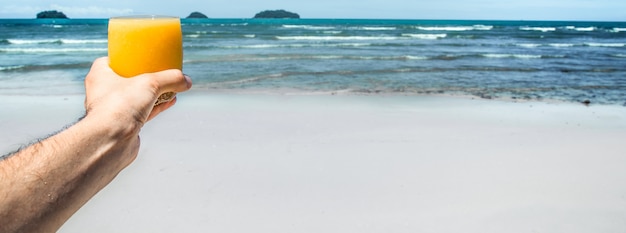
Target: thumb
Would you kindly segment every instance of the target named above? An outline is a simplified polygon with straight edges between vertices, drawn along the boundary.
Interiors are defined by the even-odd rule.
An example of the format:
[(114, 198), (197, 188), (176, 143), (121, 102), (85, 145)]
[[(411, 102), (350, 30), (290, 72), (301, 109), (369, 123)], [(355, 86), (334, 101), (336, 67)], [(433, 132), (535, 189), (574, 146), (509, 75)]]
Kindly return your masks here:
[(177, 93), (186, 91), (190, 89), (192, 85), (191, 78), (183, 74), (181, 70), (175, 69), (167, 70), (148, 74), (150, 79), (157, 82), (159, 90), (157, 91), (161, 94), (168, 92), (175, 92)]

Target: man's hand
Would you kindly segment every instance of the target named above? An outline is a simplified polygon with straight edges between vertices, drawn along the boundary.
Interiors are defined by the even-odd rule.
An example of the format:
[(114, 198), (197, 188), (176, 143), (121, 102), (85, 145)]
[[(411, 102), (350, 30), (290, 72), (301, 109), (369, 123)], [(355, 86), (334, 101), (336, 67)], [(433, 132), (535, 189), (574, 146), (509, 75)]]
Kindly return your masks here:
[(118, 75), (109, 67), (107, 56), (96, 60), (93, 64), (90, 72), (85, 79), (86, 96), (85, 103), (85, 107), (88, 116), (98, 114), (109, 119), (115, 119), (127, 123), (138, 123), (139, 128), (148, 121), (175, 104), (176, 98), (169, 102), (154, 106), (154, 104), (160, 95), (167, 92), (182, 92), (190, 89), (192, 83), (190, 78), (182, 74), (180, 70), (173, 69), (154, 73), (143, 74), (132, 78), (125, 78)]

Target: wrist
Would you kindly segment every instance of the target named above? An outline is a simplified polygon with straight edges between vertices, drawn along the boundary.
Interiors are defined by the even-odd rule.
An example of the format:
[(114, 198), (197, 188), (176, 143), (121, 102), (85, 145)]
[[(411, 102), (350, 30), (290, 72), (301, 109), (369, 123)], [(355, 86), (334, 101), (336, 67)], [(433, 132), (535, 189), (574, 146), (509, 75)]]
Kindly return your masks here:
[(103, 134), (103, 136), (109, 137), (115, 139), (127, 139), (138, 136), (139, 133), (143, 124), (142, 122), (137, 119), (129, 117), (123, 117), (122, 114), (111, 114), (110, 112), (107, 114), (102, 114), (98, 112), (88, 111), (79, 123), (85, 124), (88, 129), (96, 130)]

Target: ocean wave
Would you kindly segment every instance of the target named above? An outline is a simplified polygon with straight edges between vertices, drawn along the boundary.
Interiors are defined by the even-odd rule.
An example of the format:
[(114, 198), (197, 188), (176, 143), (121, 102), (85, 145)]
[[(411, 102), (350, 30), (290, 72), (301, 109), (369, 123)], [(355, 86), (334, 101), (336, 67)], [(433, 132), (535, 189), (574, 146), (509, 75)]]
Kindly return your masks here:
[(322, 47), (358, 47), (371, 46), (374, 44), (368, 43), (334, 43), (332, 44), (262, 44), (240, 45), (236, 45), (214, 46), (194, 46), (195, 49), (202, 48), (211, 49), (209, 48), (232, 49), (260, 49), (283, 48), (299, 48)]
[(107, 43), (107, 39), (89, 39), (85, 40), (69, 39), (6, 39), (9, 44), (21, 45), (28, 44), (100, 44)]
[(508, 58), (527, 59), (539, 59), (543, 57), (542, 55), (521, 54), (481, 54), (481, 56), (488, 58), (494, 58), (499, 59), (504, 58)]
[(283, 28), (293, 29), (297, 29), (316, 30), (332, 30), (336, 28), (337, 27), (329, 26), (322, 26), (304, 25), (282, 25)]
[(205, 37), (205, 35), (209, 35), (219, 37), (236, 37), (253, 38), (257, 36), (254, 34), (250, 34), (240, 35), (236, 33), (223, 31), (195, 31), (197, 32), (189, 33), (184, 33), (184, 37), (189, 38), (196, 38)]
[(0, 52), (9, 53), (66, 53), (87, 52), (106, 52), (108, 48), (0, 48)]
[(626, 45), (626, 43), (586, 43), (583, 45), (587, 46), (592, 47), (625, 47)]
[(441, 55), (425, 58), (428, 60), (438, 60), (449, 61), (461, 59), (478, 59), (482, 58), (489, 59), (536, 59), (559, 58), (563, 58), (567, 56), (563, 55), (544, 55), (522, 54), (462, 54), (460, 55)]
[(323, 41), (344, 40), (395, 40), (399, 39), (398, 37), (388, 36), (277, 36), (275, 37), (279, 40), (310, 40)]
[[(449, 61), (461, 59), (537, 59), (556, 59), (565, 58), (567, 55), (547, 55), (525, 54), (480, 54), (442, 55), (427, 56), (411, 55), (376, 56), (370, 56), (366, 55), (362, 56), (354, 55), (335, 55), (331, 54), (327, 55), (288, 54), (287, 54), (265, 54), (261, 55), (240, 55), (214, 56), (209, 58), (185, 60), (185, 63), (202, 63), (225, 62), (247, 62), (270, 61), (303, 60), (357, 60), (400, 61), (423, 60), (434, 60)], [(493, 71), (493, 68), (488, 69)]]
[(357, 30), (374, 31), (382, 31), (397, 30), (397, 28), (395, 27), (380, 27), (368, 26), (365, 26), (361, 27), (351, 27), (347, 29)]
[(340, 59), (361, 60), (426, 60), (430, 58), (422, 56), (405, 55), (401, 55), (399, 56), (341, 56), (337, 58)]
[[(544, 44), (526, 43), (522, 43), (518, 44), (515, 44), (516, 46), (528, 48), (534, 48), (546, 46), (561, 48), (569, 47), (584, 46), (581, 44), (563, 43), (554, 43)], [(619, 46), (614, 46), (617, 47)]]
[(549, 46), (554, 47), (572, 47), (576, 46), (575, 44), (567, 43), (552, 43), (548, 44)]
[(583, 27), (569, 26), (565, 26), (564, 29), (568, 30), (572, 30), (584, 32), (591, 32), (597, 30), (597, 28), (595, 27)]
[(340, 34), (344, 31), (335, 30), (331, 30), (329, 31), (324, 31), (321, 33), (326, 34)]
[(402, 34), (402, 36), (414, 38), (423, 39), (427, 39), (431, 40), (440, 39), (447, 37), (447, 34)]
[(525, 31), (533, 31), (550, 32), (555, 31), (558, 29), (554, 27), (535, 27), (523, 26), (518, 29)]
[[(478, 67), (467, 66), (469, 67), (445, 68), (412, 67), (400, 68), (377, 69), (363, 70), (358, 70), (342, 69), (322, 71), (302, 71), (284, 72), (269, 74), (247, 77), (235, 80), (228, 80), (199, 84), (211, 88), (232, 88), (238, 85), (248, 85), (254, 83), (252, 86), (260, 87), (264, 85), (259, 83), (269, 79), (281, 79), (296, 76), (309, 76), (313, 75), (321, 79), (325, 76), (335, 76), (369, 74), (367, 75), (376, 74), (381, 75), (399, 73), (430, 73), (468, 71), (482, 71), (505, 72), (534, 72), (541, 71), (533, 68), (494, 67), (486, 67), (482, 66)], [(355, 82), (355, 83), (347, 84), (365, 92), (379, 92), (400, 91), (406, 88), (397, 89), (393, 86), (376, 86), (376, 90), (368, 88), (366, 84)], [(332, 89), (340, 87), (345, 90), (345, 85), (334, 86), (332, 83), (331, 85), (322, 87), (318, 86), (314, 87), (310, 86), (307, 87), (303, 86), (297, 88), (322, 88), (320, 90), (328, 88)], [(467, 90), (468, 87), (457, 87), (450, 88), (459, 88), (459, 90)], [(414, 87), (418, 89), (424, 89), (424, 87)]]
[(66, 39), (61, 39), (60, 41), (64, 44), (104, 44), (108, 43), (108, 40), (106, 39), (96, 39), (84, 40)]
[(20, 69), (24, 67), (23, 65), (17, 65), (15, 66), (0, 66), (0, 71), (7, 71)]
[(626, 54), (615, 54), (611, 56), (621, 58), (626, 58)]
[(4, 66), (0, 66), (0, 71), (11, 72), (16, 71), (21, 72), (44, 71), (58, 70), (77, 69), (88, 68), (92, 64), (89, 62), (85, 62), (83, 63), (73, 63), (63, 64), (41, 65), (24, 65)]
[(515, 44), (516, 46), (528, 48), (534, 48), (544, 46), (541, 44), (525, 43), (521, 43), (519, 44)]
[(247, 23), (232, 23), (226, 24), (228, 23), (216, 24), (205, 24), (203, 25), (212, 26), (229, 27), (246, 26), (247, 26), (250, 24), (246, 22)]
[(417, 26), (416, 29), (427, 31), (461, 31), (482, 30), (492, 30), (494, 26), (486, 25), (474, 25), (472, 26), (449, 26), (433, 27)]
[(614, 28), (610, 31), (615, 32), (626, 32), (626, 28)]
[[(289, 45), (271, 44), (257, 44), (253, 45), (248, 45), (228, 46), (222, 46), (219, 48), (236, 49), (259, 49), (278, 48), (283, 48), (290, 47)], [(292, 47), (300, 47), (295, 45)]]
[(32, 40), (18, 39), (7, 39), (8, 43), (11, 44), (19, 45), (26, 44), (45, 44), (60, 43), (61, 41), (57, 39), (42, 39), (36, 40), (30, 39)]
[(224, 62), (238, 62), (242, 61), (246, 62), (255, 61), (253, 62), (262, 61), (292, 60), (382, 60), (380, 61), (389, 60), (405, 61), (410, 60), (425, 60), (429, 59), (428, 57), (411, 55), (385, 56), (364, 56), (342, 55), (308, 55), (286, 54), (266, 54), (262, 56), (256, 55), (240, 55), (218, 56), (202, 59), (195, 60), (191, 59), (185, 61), (186, 64), (201, 63)]

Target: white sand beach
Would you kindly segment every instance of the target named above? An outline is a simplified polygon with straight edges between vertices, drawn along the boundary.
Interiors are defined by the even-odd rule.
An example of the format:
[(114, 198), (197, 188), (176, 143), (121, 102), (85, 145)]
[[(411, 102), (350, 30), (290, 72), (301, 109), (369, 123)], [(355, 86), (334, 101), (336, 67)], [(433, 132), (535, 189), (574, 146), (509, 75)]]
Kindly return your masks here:
[[(194, 91), (180, 95), (177, 105), (148, 124), (142, 131), (142, 147), (138, 159), (67, 222), (60, 233), (97, 232), (273, 232), (385, 232), (625, 232), (626, 225), (626, 107), (564, 103), (512, 102), (453, 97), (409, 96), (313, 96), (291, 95), (227, 94)], [(40, 97), (4, 96), (0, 102), (0, 153), (6, 153), (24, 143), (58, 130), (82, 115), (82, 95)]]

